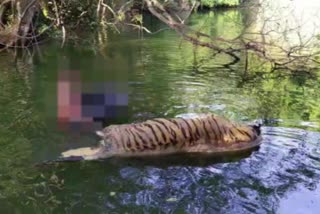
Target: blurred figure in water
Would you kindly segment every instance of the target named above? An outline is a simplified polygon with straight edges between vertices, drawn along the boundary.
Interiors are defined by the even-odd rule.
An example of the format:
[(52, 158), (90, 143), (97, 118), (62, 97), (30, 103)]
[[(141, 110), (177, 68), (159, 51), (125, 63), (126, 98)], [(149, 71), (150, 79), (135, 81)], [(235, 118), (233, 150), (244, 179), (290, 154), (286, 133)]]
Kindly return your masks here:
[(57, 96), (57, 101), (58, 109), (57, 116), (59, 129), (66, 131), (78, 131), (89, 132), (101, 129), (107, 125), (121, 121), (128, 116), (127, 107), (128, 109), (128, 101), (127, 82), (118, 82), (114, 81), (106, 82), (101, 82), (83, 83), (81, 80), (81, 75), (79, 70), (63, 70), (58, 73)]

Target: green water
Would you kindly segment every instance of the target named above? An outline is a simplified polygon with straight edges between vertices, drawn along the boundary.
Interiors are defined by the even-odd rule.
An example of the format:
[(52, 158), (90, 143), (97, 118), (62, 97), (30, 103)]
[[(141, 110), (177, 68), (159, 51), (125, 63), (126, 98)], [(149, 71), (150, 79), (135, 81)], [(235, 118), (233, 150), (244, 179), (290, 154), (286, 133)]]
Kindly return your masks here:
[[(250, 62), (250, 70), (245, 72), (243, 60), (235, 64), (228, 64), (232, 60), (225, 56), (214, 57), (210, 50), (193, 46), (183, 41), (173, 31), (165, 30), (157, 34), (141, 36), (137, 33), (127, 32), (120, 34), (110, 32), (96, 37), (89, 35), (87, 39), (69, 43), (62, 49), (59, 42), (50, 41), (29, 52), (20, 52), (16, 55), (10, 51), (0, 52), (0, 213), (299, 213), (301, 208), (306, 213), (315, 213), (319, 210), (320, 156), (320, 85), (319, 71), (294, 73), (284, 70), (270, 72), (269, 68), (256, 63), (254, 57)], [(263, 119), (263, 144), (258, 150), (248, 154), (211, 160), (178, 158), (172, 163), (164, 159), (142, 160), (123, 160), (113, 159), (96, 162), (65, 163), (37, 166), (35, 164), (54, 159), (67, 149), (94, 145), (99, 141), (94, 131), (112, 123), (129, 123), (155, 117), (191, 116), (195, 114), (208, 112), (222, 115), (236, 121), (251, 122), (257, 119)], [(199, 14), (192, 17), (191, 24), (197, 28), (209, 22), (208, 32), (213, 36), (231, 36), (242, 30), (232, 25), (232, 20), (240, 20), (240, 11), (227, 11), (218, 13)], [(59, 82), (71, 84), (71, 94), (78, 96), (91, 95), (86, 104), (92, 110), (85, 110), (85, 104), (80, 108), (79, 99), (71, 102), (75, 107), (65, 111), (57, 101), (67, 92), (59, 93)], [(106, 110), (101, 102), (93, 99), (93, 95), (109, 94), (118, 95), (117, 102), (107, 99)], [(60, 112), (69, 111), (74, 121), (61, 122)], [(158, 21), (147, 19), (151, 30), (163, 27)], [(79, 109), (86, 113), (79, 117)]]

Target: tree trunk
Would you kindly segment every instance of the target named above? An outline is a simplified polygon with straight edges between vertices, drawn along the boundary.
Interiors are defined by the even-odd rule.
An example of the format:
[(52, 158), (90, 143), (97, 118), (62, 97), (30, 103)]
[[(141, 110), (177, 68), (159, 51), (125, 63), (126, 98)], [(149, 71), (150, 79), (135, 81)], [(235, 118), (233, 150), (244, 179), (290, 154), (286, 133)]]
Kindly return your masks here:
[(32, 26), (32, 21), (35, 14), (39, 9), (39, 4), (37, 0), (4, 0), (0, 5), (0, 45), (4, 47), (24, 47), (27, 41), (33, 40), (32, 33), (29, 37), (30, 31), (34, 30)]

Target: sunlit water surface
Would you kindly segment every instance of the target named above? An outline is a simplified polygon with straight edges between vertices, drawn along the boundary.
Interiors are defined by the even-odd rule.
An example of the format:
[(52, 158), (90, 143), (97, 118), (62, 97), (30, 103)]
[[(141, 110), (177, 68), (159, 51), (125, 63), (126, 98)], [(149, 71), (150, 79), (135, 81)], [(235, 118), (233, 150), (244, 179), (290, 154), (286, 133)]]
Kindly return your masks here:
[[(1, 53), (0, 74), (0, 213), (292, 213), (317, 213), (320, 209), (320, 140), (319, 125), (320, 119), (319, 98), (320, 90), (318, 73), (293, 73), (286, 71), (269, 72), (260, 66), (244, 73), (243, 61), (233, 65), (226, 66), (230, 59), (223, 57), (213, 58), (210, 50), (193, 47), (181, 41), (174, 32), (164, 31), (158, 34), (141, 38), (135, 33), (109, 34), (102, 46), (97, 47), (82, 41), (78, 44), (68, 44), (62, 49), (54, 42), (43, 45), (33, 56), (23, 53), (14, 59), (13, 53)], [(184, 157), (123, 160), (119, 159), (91, 162), (62, 163), (38, 166), (34, 164), (54, 159), (66, 149), (95, 145), (98, 141), (94, 131), (112, 123), (129, 123), (155, 117), (191, 116), (209, 112), (222, 115), (232, 120), (246, 123), (259, 119), (264, 122), (262, 130), (263, 142), (260, 148), (250, 153), (218, 158)], [(194, 16), (193, 22), (210, 19), (218, 30), (214, 34), (230, 22), (230, 17), (237, 17), (237, 12), (228, 11), (215, 14)], [(231, 28), (227, 33), (233, 33), (237, 28)], [(154, 22), (154, 28), (160, 27), (158, 22)]]

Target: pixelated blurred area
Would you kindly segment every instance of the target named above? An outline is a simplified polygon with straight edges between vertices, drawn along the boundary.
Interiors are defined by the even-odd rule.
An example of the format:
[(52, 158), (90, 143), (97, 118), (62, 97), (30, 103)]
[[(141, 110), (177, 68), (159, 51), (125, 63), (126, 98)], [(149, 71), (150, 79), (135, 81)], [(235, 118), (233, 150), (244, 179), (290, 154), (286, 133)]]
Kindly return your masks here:
[(62, 70), (58, 72), (57, 95), (57, 117), (59, 130), (66, 131), (74, 131), (89, 132), (101, 129), (110, 124), (115, 123), (128, 116), (128, 82), (114, 81), (88, 82), (84, 83), (81, 79), (81, 74), (79, 70)]

